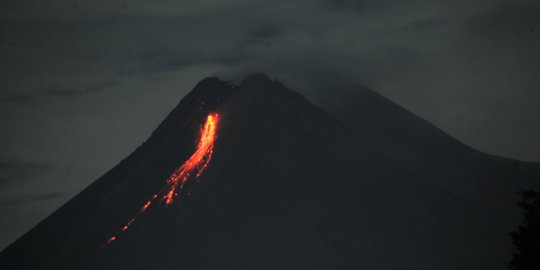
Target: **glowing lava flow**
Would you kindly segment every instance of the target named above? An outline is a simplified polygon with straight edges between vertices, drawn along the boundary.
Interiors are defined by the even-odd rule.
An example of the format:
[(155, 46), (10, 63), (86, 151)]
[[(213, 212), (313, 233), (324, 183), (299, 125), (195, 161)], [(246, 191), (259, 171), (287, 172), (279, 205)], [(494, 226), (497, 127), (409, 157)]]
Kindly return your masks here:
[[(178, 191), (181, 191), (190, 178), (194, 177), (197, 181), (200, 176), (207, 167), (212, 157), (215, 140), (217, 136), (217, 126), (219, 119), (219, 114), (213, 113), (208, 115), (205, 123), (200, 132), (200, 138), (198, 142), (197, 149), (183, 165), (175, 170), (168, 179), (164, 187), (143, 205), (137, 213), (121, 228), (121, 232), (126, 231), (134, 223), (138, 216), (142, 214), (150, 207), (154, 200), (161, 197), (162, 200), (168, 205), (172, 204), (175, 197), (178, 196)], [(118, 235), (113, 235), (106, 241), (105, 246), (118, 239)]]

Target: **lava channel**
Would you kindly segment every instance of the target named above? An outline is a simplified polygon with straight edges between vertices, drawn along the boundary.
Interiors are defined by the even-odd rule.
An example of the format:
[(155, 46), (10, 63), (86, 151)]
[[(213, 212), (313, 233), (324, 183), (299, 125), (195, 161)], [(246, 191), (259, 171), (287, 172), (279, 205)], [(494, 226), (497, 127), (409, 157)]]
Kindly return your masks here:
[[(119, 233), (123, 232), (129, 229), (131, 225), (135, 222), (138, 217), (142, 214), (153, 204), (155, 200), (159, 198), (167, 205), (173, 204), (175, 198), (179, 196), (179, 191), (180, 193), (189, 179), (195, 179), (198, 183), (198, 179), (207, 167), (212, 157), (213, 153), (214, 143), (217, 137), (217, 126), (219, 119), (219, 115), (216, 113), (212, 113), (207, 116), (206, 122), (200, 131), (200, 137), (197, 146), (197, 150), (191, 155), (189, 159), (173, 172), (162, 189), (151, 197), (127, 223), (121, 228)], [(113, 235), (107, 239), (104, 245), (105, 246), (118, 239), (118, 235)]]

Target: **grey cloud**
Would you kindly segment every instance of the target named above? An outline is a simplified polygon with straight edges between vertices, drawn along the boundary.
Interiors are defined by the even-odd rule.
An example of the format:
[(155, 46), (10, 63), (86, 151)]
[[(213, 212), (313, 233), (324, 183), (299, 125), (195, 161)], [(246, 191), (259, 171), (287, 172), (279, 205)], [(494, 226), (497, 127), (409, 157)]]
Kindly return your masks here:
[(65, 195), (65, 194), (57, 192), (52, 192), (48, 193), (38, 194), (34, 194), (18, 195), (17, 197), (13, 198), (6, 198), (0, 199), (0, 205), (4, 207), (9, 206), (15, 206), (20, 207), (24, 205), (24, 204), (36, 202), (44, 202), (50, 200), (57, 199)]
[(30, 93), (9, 94), (0, 96), (0, 103), (33, 103), (43, 101), (49, 99), (64, 99), (79, 98), (89, 94), (92, 94), (100, 92), (113, 85), (112, 83), (103, 83), (105, 84), (91, 85), (86, 87), (82, 89), (71, 89), (53, 88), (42, 90), (38, 92)]
[(0, 185), (4, 186), (7, 185), (11, 185), (21, 180), (26, 181), (29, 179), (47, 171), (51, 168), (52, 164), (33, 162), (17, 160), (4, 160), (0, 162)]
[(421, 29), (438, 27), (445, 26), (448, 22), (449, 21), (444, 19), (440, 19), (430, 18), (432, 19), (421, 20), (414, 22), (408, 27), (411, 29)]
[(332, 8), (344, 10), (353, 11), (359, 12), (364, 10), (366, 4), (365, 1), (353, 0), (327, 0), (329, 1), (325, 1), (328, 6)]
[(464, 30), (473, 35), (478, 35), (496, 40), (510, 39), (515, 42), (530, 42), (532, 39), (538, 41), (539, 37), (538, 31), (540, 31), (540, 3), (508, 3), (483, 12), (474, 17), (470, 18), (464, 25)]
[(261, 38), (264, 39), (268, 38), (272, 38), (283, 32), (283, 29), (279, 29), (275, 26), (273, 25), (259, 25), (261, 26), (254, 27), (250, 32), (251, 35), (257, 38)]

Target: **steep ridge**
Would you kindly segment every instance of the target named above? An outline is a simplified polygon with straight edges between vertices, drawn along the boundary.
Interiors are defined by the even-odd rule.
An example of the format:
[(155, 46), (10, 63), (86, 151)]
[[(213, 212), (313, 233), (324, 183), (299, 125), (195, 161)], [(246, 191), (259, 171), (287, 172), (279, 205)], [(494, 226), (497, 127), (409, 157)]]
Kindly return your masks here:
[[(127, 221), (127, 217), (135, 212), (142, 202), (147, 199), (148, 192), (156, 191), (168, 176), (181, 161), (186, 158), (193, 149), (197, 128), (205, 113), (213, 109), (232, 92), (231, 87), (216, 79), (207, 79), (200, 82), (180, 103), (157, 128), (149, 139), (129, 156), (51, 215), (3, 251), (0, 255), (0, 265), (7, 264), (13, 269), (36, 269), (50, 261), (61, 249), (69, 249), (70, 241), (77, 237), (84, 237), (84, 244), (80, 244), (81, 251), (65, 258), (67, 266), (71, 263), (77, 264), (85, 257), (96, 252), (96, 246), (102, 245), (105, 235), (112, 233), (119, 228), (112, 228), (113, 224)], [(108, 209), (114, 215), (103, 217), (101, 209)], [(116, 194), (121, 190), (127, 192), (128, 196), (120, 197)], [(88, 232), (89, 227), (92, 232)]]
[(460, 142), (425, 120), (410, 112), (370, 89), (361, 85), (344, 85), (331, 94), (318, 99), (318, 104), (336, 116), (354, 130), (358, 136), (368, 144), (373, 145), (380, 151), (412, 169), (423, 168), (423, 174), (433, 174), (432, 180), (457, 192), (467, 192), (472, 196), (482, 198), (499, 207), (507, 207), (508, 211), (515, 211), (513, 202), (518, 200), (516, 191), (529, 188), (540, 188), (540, 164), (536, 163), (524, 162), (486, 154), (478, 151)]

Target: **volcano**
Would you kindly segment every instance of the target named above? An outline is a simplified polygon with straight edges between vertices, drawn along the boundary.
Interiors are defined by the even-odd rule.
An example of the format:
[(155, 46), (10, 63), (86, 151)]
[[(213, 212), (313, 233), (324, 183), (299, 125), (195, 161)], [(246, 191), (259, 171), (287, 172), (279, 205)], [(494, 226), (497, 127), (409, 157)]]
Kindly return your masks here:
[(324, 110), (312, 104), (305, 97), (263, 74), (253, 74), (237, 85), (215, 78), (204, 78), (172, 111), (145, 142), (124, 160), (0, 253), (0, 269), (430, 269), (505, 269), (512, 250), (509, 234), (519, 223), (519, 212), (515, 208), (516, 190), (539, 187), (540, 165), (483, 154), (459, 142), (425, 121), (365, 87), (325, 101)]

